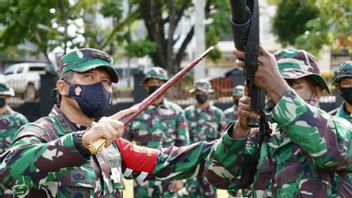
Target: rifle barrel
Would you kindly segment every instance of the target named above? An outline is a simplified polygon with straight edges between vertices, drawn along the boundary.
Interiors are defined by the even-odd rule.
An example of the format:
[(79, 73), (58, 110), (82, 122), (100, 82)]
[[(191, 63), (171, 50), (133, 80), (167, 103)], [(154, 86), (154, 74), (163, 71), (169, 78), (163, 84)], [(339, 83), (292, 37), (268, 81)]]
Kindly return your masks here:
[[(213, 45), (212, 47), (208, 48), (204, 53), (194, 60), (189, 65), (185, 67), (174, 76), (170, 79), (157, 90), (152, 94), (150, 95), (137, 105), (138, 110), (134, 113), (126, 116), (121, 119), (120, 121), (124, 123), (125, 127), (126, 127), (128, 123), (129, 123), (142, 112), (150, 105), (161, 96), (173, 85), (178, 81), (188, 72), (193, 68), (206, 56), (214, 49)], [(105, 146), (106, 140), (104, 139), (100, 139), (95, 142), (89, 145), (88, 149), (91, 153), (95, 155), (101, 151)]]

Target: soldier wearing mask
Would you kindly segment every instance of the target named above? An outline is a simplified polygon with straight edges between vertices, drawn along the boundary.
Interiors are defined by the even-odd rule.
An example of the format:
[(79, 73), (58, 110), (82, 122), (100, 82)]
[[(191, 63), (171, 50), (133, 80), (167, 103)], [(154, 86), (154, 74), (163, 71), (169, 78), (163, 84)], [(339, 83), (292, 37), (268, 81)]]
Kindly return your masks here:
[(339, 68), (337, 72), (337, 74), (332, 84), (336, 86), (340, 91), (341, 92), (341, 96), (344, 100), (344, 101), (340, 106), (339, 108), (335, 110), (335, 115), (343, 118), (351, 122), (352, 122), (352, 61), (347, 61), (339, 66)]
[(238, 119), (238, 108), (237, 110), (239, 99), (243, 96), (243, 92), (244, 88), (243, 85), (237, 85), (237, 86), (233, 88), (232, 92), (233, 102), (234, 105), (231, 107), (225, 110), (224, 113), (227, 123), (229, 123)]
[[(23, 125), (27, 123), (28, 123), (28, 121), (25, 116), (13, 110), (9, 107), (7, 103), (9, 98), (15, 96), (14, 90), (5, 82), (0, 82), (0, 154), (4, 153), (10, 146), (16, 134), (18, 129)], [(13, 197), (13, 192), (8, 189), (6, 189), (2, 186), (0, 184), (0, 197)]]
[[(109, 117), (102, 117), (110, 107), (112, 91), (112, 83), (118, 83), (118, 74), (113, 65), (112, 56), (96, 49), (86, 48), (72, 51), (62, 57), (60, 61), (60, 78), (56, 83), (57, 92), (59, 96), (59, 103), (53, 107), (49, 115), (34, 122), (26, 125), (19, 130), (11, 146), (0, 157), (0, 183), (11, 190), (20, 197), (122, 197), (122, 177), (135, 178), (141, 181), (148, 179), (169, 180), (186, 178), (200, 174), (199, 167), (204, 164), (205, 159), (214, 143), (202, 142), (188, 146), (156, 149), (133, 145), (129, 142), (119, 137), (123, 136), (124, 126), (119, 120), (123, 117), (135, 112), (135, 108), (120, 111)], [(105, 148), (95, 156), (88, 151), (89, 145), (100, 139), (106, 139)]]
[[(319, 108), (319, 99), (323, 90), (329, 91), (327, 84), (320, 74), (318, 65), (314, 57), (304, 50), (288, 49), (280, 50), (273, 55), (261, 48), (258, 57), (258, 69), (255, 74), (255, 84), (259, 87), (264, 88), (272, 106), (268, 113), (274, 122), (263, 140), (262, 144), (258, 145), (258, 138), (256, 134), (260, 130), (248, 127), (248, 119), (259, 119), (259, 114), (250, 110), (251, 99), (247, 89), (239, 102), (239, 119), (227, 127), (227, 131), (214, 147), (206, 164), (205, 175), (210, 183), (220, 188), (235, 190), (253, 185), (251, 197), (352, 197), (352, 190), (347, 173), (351, 172), (352, 163), (352, 124), (344, 119), (330, 115)], [(236, 50), (235, 54), (238, 58), (238, 66), (245, 67), (243, 60), (244, 56), (243, 52)]]
[[(345, 119), (352, 123), (352, 61), (347, 61), (339, 66), (336, 77), (335, 78), (332, 83), (334, 85), (340, 90), (341, 94), (341, 96), (344, 100), (344, 102), (336, 109), (329, 113), (334, 115)], [(339, 181), (338, 186), (343, 186), (343, 182), (349, 181), (349, 185), (351, 185), (352, 187), (352, 173), (350, 173), (346, 175), (344, 174), (337, 174), (337, 181)], [(341, 178), (344, 177), (344, 179)], [(345, 179), (348, 178), (348, 180)]]
[[(202, 141), (212, 141), (217, 139), (221, 136), (221, 132), (225, 129), (226, 123), (223, 111), (211, 104), (209, 100), (209, 96), (215, 92), (208, 80), (201, 79), (195, 83), (193, 88), (189, 91), (194, 97), (196, 101), (196, 104), (190, 106), (185, 109), (186, 121), (187, 119), (190, 135), (190, 139), (191, 143)], [(196, 177), (191, 179), (187, 180), (186, 189), (187, 197), (216, 197), (216, 192), (215, 188), (205, 181), (203, 177)]]
[[(171, 146), (184, 146), (189, 144), (189, 133), (183, 109), (176, 104), (169, 101), (163, 96), (159, 98), (143, 112), (132, 121), (124, 134), (124, 138), (131, 141), (135, 141), (137, 145), (139, 145), (158, 149)], [(151, 181), (140, 182), (135, 179), (134, 186), (134, 197), (142, 198), (143, 197), (172, 197), (176, 195), (177, 191), (183, 187), (183, 180), (178, 180), (169, 182)], [(147, 72), (142, 84), (149, 94), (153, 93), (164, 84), (165, 84), (168, 79), (168, 73), (165, 69), (158, 67), (152, 67)]]

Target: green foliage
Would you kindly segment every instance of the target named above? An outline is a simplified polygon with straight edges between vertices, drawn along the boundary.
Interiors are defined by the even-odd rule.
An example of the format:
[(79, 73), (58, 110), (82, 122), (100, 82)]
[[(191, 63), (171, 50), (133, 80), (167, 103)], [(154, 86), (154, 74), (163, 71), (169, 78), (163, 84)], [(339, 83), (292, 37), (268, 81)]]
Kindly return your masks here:
[(156, 45), (154, 42), (147, 40), (136, 40), (129, 43), (129, 44), (125, 46), (126, 55), (129, 57), (143, 57), (146, 55), (148, 55), (154, 53), (156, 50)]
[[(279, 37), (280, 42), (285, 45), (290, 44), (295, 45), (296, 47), (308, 50), (317, 55), (324, 45), (330, 45), (333, 50), (338, 50), (347, 49), (352, 52), (352, 0), (325, 0), (305, 1), (291, 0), (287, 1), (283, 0), (279, 0), (276, 18), (274, 20), (274, 31)], [(302, 14), (306, 14), (312, 18), (302, 18), (300, 21), (296, 16), (296, 12), (292, 14), (292, 9), (297, 10), (302, 10)], [(300, 3), (300, 5), (308, 3), (308, 6), (300, 7), (294, 7), (292, 3)], [(299, 31), (295, 31), (298, 24), (300, 28), (304, 27)], [(317, 9), (319, 10), (316, 16), (313, 16)], [(314, 5), (310, 5), (313, 1)]]
[(315, 0), (280, 0), (277, 8), (277, 12), (273, 19), (273, 32), (277, 35), (280, 42), (282, 44), (285, 46), (288, 45), (292, 45), (295, 43), (295, 39), (300, 35), (304, 34), (307, 31), (306, 22), (317, 17), (319, 13), (319, 9), (315, 4)]
[[(206, 46), (208, 47), (216, 45), (219, 41), (221, 37), (225, 35), (232, 34), (231, 26), (229, 21), (230, 9), (229, 1), (227, 1), (213, 0), (212, 2), (213, 10), (209, 13), (209, 17), (212, 21), (211, 23), (206, 26)], [(217, 48), (216, 48), (209, 54), (209, 58), (215, 63), (222, 58), (222, 52)]]

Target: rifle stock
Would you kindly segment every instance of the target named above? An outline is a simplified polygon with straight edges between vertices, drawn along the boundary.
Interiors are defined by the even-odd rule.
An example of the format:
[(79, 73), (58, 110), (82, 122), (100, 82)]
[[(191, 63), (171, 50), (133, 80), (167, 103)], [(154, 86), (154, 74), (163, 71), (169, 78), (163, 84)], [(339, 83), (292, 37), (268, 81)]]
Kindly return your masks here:
[[(197, 58), (190, 63), (191, 64), (185, 67), (174, 76), (171, 78), (164, 84), (152, 94), (147, 97), (143, 101), (136, 105), (138, 110), (134, 113), (126, 116), (119, 120), (124, 124), (125, 127), (136, 117), (142, 112), (150, 105), (167, 91), (173, 85), (178, 81), (188, 72), (192, 69), (214, 49), (214, 47), (210, 47), (202, 54)], [(100, 139), (88, 146), (88, 150), (93, 154), (95, 155), (101, 151), (105, 146), (106, 141), (104, 140), (106, 139)], [(114, 117), (114, 115), (111, 116)]]

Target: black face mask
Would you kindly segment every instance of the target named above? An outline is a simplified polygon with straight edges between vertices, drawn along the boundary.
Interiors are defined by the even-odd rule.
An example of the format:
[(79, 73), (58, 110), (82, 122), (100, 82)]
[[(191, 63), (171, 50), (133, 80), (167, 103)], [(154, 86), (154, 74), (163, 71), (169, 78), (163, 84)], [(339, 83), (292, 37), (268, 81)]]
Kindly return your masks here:
[(203, 104), (208, 100), (208, 96), (206, 95), (196, 95), (195, 98), (199, 104)]
[(350, 88), (343, 88), (339, 89), (341, 90), (341, 96), (345, 101), (351, 105), (352, 103), (352, 87)]
[(156, 90), (160, 88), (160, 86), (150, 86), (149, 85), (148, 90), (149, 95), (153, 94)]
[(77, 102), (80, 108), (85, 115), (91, 118), (99, 118), (103, 116), (110, 108), (110, 105), (112, 94), (106, 91), (102, 83), (101, 82), (89, 85), (71, 84), (67, 83), (70, 85), (69, 92), (68, 96), (75, 99)]
[(4, 107), (6, 104), (5, 98), (0, 98), (0, 108)]

